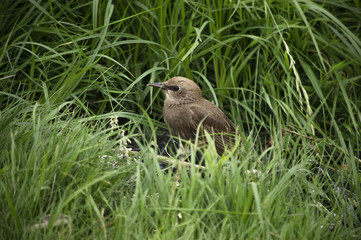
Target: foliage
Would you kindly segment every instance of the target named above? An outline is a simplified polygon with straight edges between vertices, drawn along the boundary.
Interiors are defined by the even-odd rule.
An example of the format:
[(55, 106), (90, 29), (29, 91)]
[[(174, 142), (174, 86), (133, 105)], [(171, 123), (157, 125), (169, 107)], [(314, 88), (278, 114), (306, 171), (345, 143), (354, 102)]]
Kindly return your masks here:
[[(222, 239), (263, 238), (350, 239), (359, 237), (361, 213), (359, 205), (361, 193), (360, 161), (361, 155), (361, 86), (361, 9), (358, 1), (320, 0), (204, 1), (40, 1), (2, 0), (0, 4), (0, 138), (1, 144), (0, 179), (1, 238), (147, 238)], [(196, 151), (190, 152), (191, 168), (179, 165), (161, 169), (153, 147), (157, 142), (157, 132), (165, 129), (161, 114), (162, 98), (158, 91), (147, 87), (146, 83), (162, 81), (178, 75), (193, 79), (202, 87), (203, 95), (220, 106), (243, 131), (242, 144), (232, 156), (219, 157), (212, 154), (212, 146), (204, 152), (205, 170), (195, 167)], [(129, 139), (137, 142), (141, 152), (133, 154), (126, 149)], [(264, 136), (272, 136), (272, 145), (265, 149), (269, 138)]]

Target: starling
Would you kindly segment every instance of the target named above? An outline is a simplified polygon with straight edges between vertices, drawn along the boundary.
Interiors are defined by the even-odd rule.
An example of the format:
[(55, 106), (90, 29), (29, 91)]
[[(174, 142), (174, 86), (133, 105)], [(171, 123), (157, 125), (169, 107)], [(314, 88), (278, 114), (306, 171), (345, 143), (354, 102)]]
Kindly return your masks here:
[(200, 130), (200, 136), (201, 142), (206, 143), (203, 133), (205, 130), (212, 135), (214, 139), (217, 152), (220, 156), (223, 154), (226, 148), (231, 149), (235, 143), (236, 128), (234, 124), (216, 105), (202, 97), (200, 87), (193, 81), (183, 77), (173, 77), (165, 82), (153, 83), (148, 84), (148, 86), (160, 88), (165, 91), (166, 97), (163, 109), (164, 121), (169, 127), (172, 135), (187, 140), (194, 140), (196, 136), (198, 127), (201, 123)]

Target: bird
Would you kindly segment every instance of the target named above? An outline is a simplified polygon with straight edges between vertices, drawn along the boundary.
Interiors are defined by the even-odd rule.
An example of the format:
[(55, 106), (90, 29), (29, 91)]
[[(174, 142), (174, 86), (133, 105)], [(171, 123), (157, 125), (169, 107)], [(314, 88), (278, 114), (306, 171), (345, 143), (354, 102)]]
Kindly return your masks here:
[(177, 76), (179, 77), (174, 77), (164, 82), (149, 83), (148, 86), (159, 88), (165, 92), (166, 96), (163, 108), (163, 114), (164, 122), (169, 126), (171, 134), (176, 137), (180, 137), (181, 139), (194, 141), (196, 137), (198, 127), (200, 127), (200, 139), (203, 144), (207, 143), (204, 133), (205, 130), (212, 136), (213, 136), (217, 153), (221, 156), (227, 149), (231, 150), (235, 143), (235, 137), (237, 130), (236, 125), (213, 103), (202, 97), (201, 89), (195, 82), (187, 78)]

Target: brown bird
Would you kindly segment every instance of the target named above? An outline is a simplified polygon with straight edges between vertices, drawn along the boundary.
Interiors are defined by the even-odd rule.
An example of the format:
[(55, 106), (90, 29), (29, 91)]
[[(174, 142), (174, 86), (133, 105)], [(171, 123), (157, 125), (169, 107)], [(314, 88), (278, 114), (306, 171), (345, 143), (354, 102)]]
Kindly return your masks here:
[(214, 136), (216, 149), (218, 154), (222, 156), (226, 146), (229, 150), (235, 143), (236, 128), (234, 124), (216, 105), (202, 97), (201, 90), (197, 84), (191, 80), (183, 77), (173, 77), (165, 82), (151, 83), (147, 85), (150, 86), (160, 88), (165, 91), (166, 97), (163, 109), (164, 121), (169, 126), (173, 136), (178, 136), (183, 139), (188, 140), (194, 140), (196, 136), (198, 126), (201, 124), (200, 131), (201, 141), (205, 142), (203, 132), (204, 130)]

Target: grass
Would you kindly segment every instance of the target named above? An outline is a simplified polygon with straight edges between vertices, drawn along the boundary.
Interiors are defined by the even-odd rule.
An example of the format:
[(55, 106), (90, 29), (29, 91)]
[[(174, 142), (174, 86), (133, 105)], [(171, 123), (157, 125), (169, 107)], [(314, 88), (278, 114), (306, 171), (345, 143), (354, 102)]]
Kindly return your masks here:
[[(361, 128), (361, 66), (361, 9), (358, 1), (296, 1), (290, 0), (268, 1), (145, 1), (44, 1), (4, 1), (0, 2), (0, 150), (0, 212), (0, 239), (28, 238), (67, 239), (113, 238), (123, 239), (358, 239), (361, 232), (360, 196)], [(242, 130), (242, 145), (232, 154), (218, 157), (212, 144), (202, 151), (206, 169), (197, 168), (195, 145), (189, 155), (190, 165), (186, 166), (180, 156), (174, 165), (161, 169), (155, 147), (159, 142), (156, 136), (167, 129), (162, 120), (161, 108), (164, 95), (147, 87), (146, 83), (162, 81), (178, 75), (193, 79), (201, 86), (204, 96), (219, 105)], [(130, 152), (126, 147), (131, 139), (139, 145), (139, 152)], [(265, 149), (270, 137), (273, 145)]]

